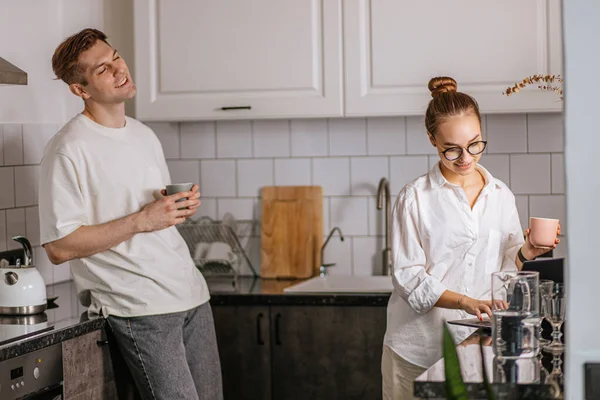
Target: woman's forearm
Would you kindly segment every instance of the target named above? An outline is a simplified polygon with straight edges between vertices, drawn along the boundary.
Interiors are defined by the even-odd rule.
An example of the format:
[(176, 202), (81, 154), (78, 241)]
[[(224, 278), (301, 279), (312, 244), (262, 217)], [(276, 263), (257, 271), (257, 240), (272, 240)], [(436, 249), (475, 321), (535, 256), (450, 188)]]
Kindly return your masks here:
[[(434, 305), (437, 307), (449, 309), (461, 309), (461, 304), (467, 297), (466, 295), (455, 292), (448, 290), (446, 290)], [(460, 299), (460, 304), (459, 302)]]

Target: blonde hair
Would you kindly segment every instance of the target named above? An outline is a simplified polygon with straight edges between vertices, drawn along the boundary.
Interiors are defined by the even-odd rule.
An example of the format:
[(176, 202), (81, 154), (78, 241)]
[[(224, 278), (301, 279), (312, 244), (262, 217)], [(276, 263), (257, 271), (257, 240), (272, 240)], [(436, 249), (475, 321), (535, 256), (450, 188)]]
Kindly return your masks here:
[(472, 114), (476, 116), (481, 124), (481, 118), (478, 105), (474, 98), (464, 93), (458, 91), (458, 86), (456, 81), (450, 77), (434, 77), (428, 82), (428, 87), (431, 92), (432, 100), (430, 101), (425, 114), (425, 125), (428, 133), (435, 136), (438, 128), (444, 121), (451, 117)]

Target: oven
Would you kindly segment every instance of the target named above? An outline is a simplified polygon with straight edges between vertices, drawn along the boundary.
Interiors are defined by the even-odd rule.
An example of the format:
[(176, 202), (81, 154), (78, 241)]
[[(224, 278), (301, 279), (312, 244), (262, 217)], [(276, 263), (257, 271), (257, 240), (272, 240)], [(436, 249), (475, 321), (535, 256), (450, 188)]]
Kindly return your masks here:
[(58, 343), (49, 347), (19, 356), (0, 363), (0, 399), (5, 400), (63, 400), (63, 378), (62, 345)]

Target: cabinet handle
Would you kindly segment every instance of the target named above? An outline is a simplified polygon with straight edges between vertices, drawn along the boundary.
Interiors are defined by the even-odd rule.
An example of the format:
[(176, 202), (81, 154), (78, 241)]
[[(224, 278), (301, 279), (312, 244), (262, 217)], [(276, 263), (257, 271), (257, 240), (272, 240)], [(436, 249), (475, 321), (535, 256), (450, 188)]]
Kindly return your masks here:
[(97, 340), (96, 342), (98, 346), (101, 346), (108, 345), (108, 340)]
[(222, 107), (219, 109), (223, 111), (238, 110), (251, 110), (251, 106), (230, 106), (228, 107)]
[(280, 324), (281, 314), (277, 313), (275, 317), (275, 343), (276, 345), (280, 345), (282, 344), (280, 338)]
[(257, 343), (259, 345), (264, 345), (264, 342), (262, 338), (261, 321), (263, 317), (263, 313), (259, 313), (257, 316), (256, 323)]

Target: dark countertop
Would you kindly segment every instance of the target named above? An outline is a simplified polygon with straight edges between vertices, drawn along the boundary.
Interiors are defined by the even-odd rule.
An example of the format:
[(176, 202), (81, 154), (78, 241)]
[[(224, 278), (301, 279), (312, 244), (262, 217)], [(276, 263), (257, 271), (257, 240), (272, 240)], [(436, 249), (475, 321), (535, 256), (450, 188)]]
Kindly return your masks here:
[[(492, 383), (498, 398), (539, 399), (556, 399), (563, 389), (563, 362), (564, 353), (548, 353), (543, 350), (538, 357), (527, 359), (520, 359), (515, 362), (506, 361), (503, 366), (494, 356), (491, 341), (491, 330), (480, 329), (456, 347), (459, 358), (463, 379), (466, 384), (470, 399), (488, 399), (484, 390), (480, 347), (478, 342), (483, 338), (483, 349), (486, 362), (487, 375)], [(445, 391), (445, 377), (444, 360), (441, 359), (416, 379), (414, 383), (415, 397), (426, 398), (446, 398)]]
[[(207, 282), (211, 293), (211, 305), (316, 305), (367, 306), (387, 306), (390, 294), (284, 294), (284, 289), (298, 283), (303, 280), (263, 280), (259, 278), (243, 277), (237, 279), (233, 285), (231, 279), (222, 279), (208, 278)], [(47, 286), (47, 298), (59, 297), (55, 300), (57, 307), (45, 311), (46, 325), (53, 328), (17, 341), (0, 346), (0, 362), (74, 338), (102, 328), (105, 322), (103, 318), (97, 318), (89, 319), (86, 308), (80, 305), (74, 283), (70, 281)]]
[(207, 282), (211, 293), (211, 305), (215, 306), (226, 305), (285, 305), (292, 306), (299, 305), (322, 306), (387, 306), (391, 293), (375, 293), (353, 294), (329, 293), (312, 294), (284, 293), (284, 289), (304, 281), (305, 280), (286, 280), (264, 279), (248, 277), (241, 277), (234, 282), (229, 278), (208, 278)]

